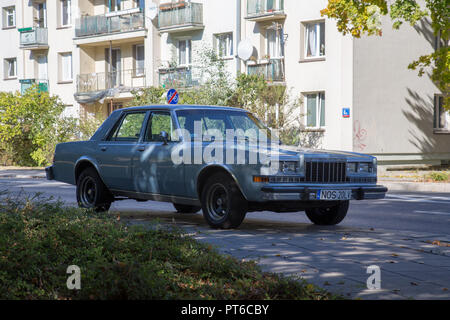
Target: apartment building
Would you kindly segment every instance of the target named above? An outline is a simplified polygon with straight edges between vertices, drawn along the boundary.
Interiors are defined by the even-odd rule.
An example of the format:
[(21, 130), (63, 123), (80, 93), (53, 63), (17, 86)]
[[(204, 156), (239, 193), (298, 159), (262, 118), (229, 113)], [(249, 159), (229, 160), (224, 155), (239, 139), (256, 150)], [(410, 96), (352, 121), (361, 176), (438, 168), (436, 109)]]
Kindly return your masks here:
[[(403, 26), (400, 31), (393, 31), (388, 20), (384, 21), (384, 37), (369, 37), (355, 40), (338, 32), (334, 21), (321, 17), (320, 12), (326, 5), (327, 0), (195, 0), (189, 1), (109, 0), (0, 0), (2, 15), (1, 42), (7, 44), (0, 49), (4, 77), (0, 79), (0, 91), (26, 90), (32, 83), (38, 83), (41, 89), (59, 95), (67, 106), (66, 114), (77, 115), (88, 113), (106, 116), (115, 109), (125, 106), (132, 97), (132, 90), (149, 86), (183, 89), (194, 88), (203, 81), (198, 52), (213, 48), (224, 61), (231, 75), (242, 73), (263, 75), (271, 85), (285, 85), (293, 96), (301, 96), (303, 103), (297, 111), (302, 117), (302, 127), (311, 135), (317, 137), (316, 145), (320, 147), (376, 154), (382, 162), (391, 164), (420, 163), (438, 164), (450, 160), (450, 115), (442, 109), (442, 95), (428, 77), (418, 78), (416, 72), (406, 69), (409, 62), (443, 44), (432, 36), (429, 25), (425, 23), (420, 27)], [(238, 55), (238, 49), (241, 44), (252, 48), (251, 58), (243, 60)]]

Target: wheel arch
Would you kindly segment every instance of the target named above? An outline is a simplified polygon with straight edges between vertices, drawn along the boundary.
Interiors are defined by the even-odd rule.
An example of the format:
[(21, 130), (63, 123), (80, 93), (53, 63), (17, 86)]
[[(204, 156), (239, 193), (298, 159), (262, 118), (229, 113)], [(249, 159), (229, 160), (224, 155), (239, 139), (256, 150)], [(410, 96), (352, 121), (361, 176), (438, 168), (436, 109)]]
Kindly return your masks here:
[(86, 169), (90, 167), (96, 170), (96, 171), (103, 183), (105, 183), (104, 182), (100, 174), (99, 168), (96, 162), (91, 159), (86, 157), (82, 157), (77, 161), (75, 165), (74, 172), (75, 184), (77, 184), (78, 178), (82, 172)]
[(228, 167), (221, 165), (213, 164), (215, 165), (210, 165), (203, 168), (202, 169), (199, 173), (197, 177), (197, 180), (196, 189), (199, 199), (201, 199), (201, 193), (204, 186), (208, 178), (209, 177), (216, 173), (221, 172), (226, 174), (233, 179), (242, 194), (247, 201), (247, 199), (246, 195), (244, 192), (238, 180), (235, 175)]

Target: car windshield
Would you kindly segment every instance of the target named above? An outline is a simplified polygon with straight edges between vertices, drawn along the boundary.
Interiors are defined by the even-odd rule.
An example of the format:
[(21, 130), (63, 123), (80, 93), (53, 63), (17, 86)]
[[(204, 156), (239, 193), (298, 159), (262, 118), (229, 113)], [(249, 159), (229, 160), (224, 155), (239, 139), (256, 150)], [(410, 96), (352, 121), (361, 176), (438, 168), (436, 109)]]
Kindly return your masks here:
[(200, 127), (199, 123), (201, 123), (202, 133), (203, 136), (212, 130), (220, 132), (224, 141), (230, 131), (239, 138), (241, 136), (247, 140), (257, 140), (262, 134), (266, 135), (266, 139), (271, 140), (271, 132), (262, 122), (250, 113), (241, 111), (221, 110), (197, 109), (195, 110), (178, 110), (176, 113), (181, 129), (186, 130), (192, 137), (196, 137), (199, 133), (195, 131), (195, 123), (197, 123), (197, 127)]

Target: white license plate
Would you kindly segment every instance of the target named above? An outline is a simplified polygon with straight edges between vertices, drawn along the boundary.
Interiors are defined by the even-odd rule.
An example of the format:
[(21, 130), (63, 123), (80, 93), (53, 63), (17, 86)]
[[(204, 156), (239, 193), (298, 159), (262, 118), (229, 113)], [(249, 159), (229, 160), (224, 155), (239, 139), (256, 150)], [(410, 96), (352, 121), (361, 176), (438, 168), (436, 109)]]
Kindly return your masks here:
[(318, 193), (318, 200), (332, 201), (345, 200), (351, 200), (352, 198), (352, 191), (350, 190), (330, 190), (326, 189), (328, 190), (319, 190)]

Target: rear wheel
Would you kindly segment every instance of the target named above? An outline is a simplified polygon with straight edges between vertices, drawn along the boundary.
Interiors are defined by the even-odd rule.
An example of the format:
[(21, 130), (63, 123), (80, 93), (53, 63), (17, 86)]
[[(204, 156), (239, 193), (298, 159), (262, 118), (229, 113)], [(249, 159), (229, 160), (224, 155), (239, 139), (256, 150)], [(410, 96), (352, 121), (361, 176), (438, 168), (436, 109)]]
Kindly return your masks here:
[(111, 205), (112, 201), (112, 196), (109, 191), (100, 178), (96, 170), (92, 168), (87, 168), (82, 172), (78, 178), (77, 183), (76, 193), (78, 205), (83, 208), (93, 209), (97, 212), (101, 212), (108, 211)]
[(349, 201), (340, 201), (337, 205), (329, 207), (319, 208), (306, 209), (306, 215), (314, 224), (319, 225), (336, 225), (340, 223), (346, 216), (347, 212), (349, 208)]
[(244, 219), (247, 212), (247, 202), (240, 191), (234, 180), (228, 175), (224, 173), (216, 173), (209, 178), (203, 188), (201, 196), (202, 208), (203, 214), (205, 219), (211, 227), (227, 229), (239, 227)]
[(201, 210), (201, 207), (188, 205), (176, 204), (174, 203), (173, 205), (175, 209), (178, 213), (182, 213), (191, 214), (196, 213)]

